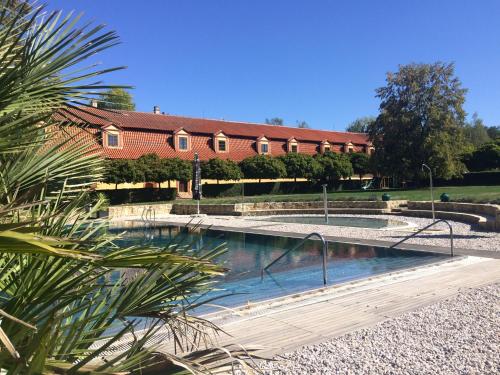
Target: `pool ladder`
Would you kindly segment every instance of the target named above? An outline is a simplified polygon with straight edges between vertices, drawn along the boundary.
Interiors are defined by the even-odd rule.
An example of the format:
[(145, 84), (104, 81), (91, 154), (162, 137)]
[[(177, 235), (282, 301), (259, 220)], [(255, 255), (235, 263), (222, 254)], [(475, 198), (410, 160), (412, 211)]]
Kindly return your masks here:
[(447, 221), (443, 219), (439, 219), (441, 220), (434, 221), (430, 224), (407, 236), (398, 242), (390, 246), (390, 248), (394, 248), (411, 238), (412, 238), (419, 234), (425, 230), (437, 224), (442, 222), (446, 224), (449, 228), (450, 246), (450, 254), (452, 258), (454, 255), (454, 253), (453, 230), (451, 224)]
[(146, 207), (144, 207), (144, 208), (141, 215), (141, 219), (144, 223), (146, 227), (154, 227), (156, 223), (156, 218), (155, 209), (150, 206)]
[(316, 232), (312, 232), (302, 239), (300, 243), (291, 249), (287, 250), (281, 255), (265, 267), (261, 269), (261, 281), (264, 277), (264, 272), (268, 272), (267, 270), (273, 265), (284, 257), (291, 252), (296, 250), (302, 246), (306, 241), (312, 237), (318, 237), (321, 241), (323, 246), (322, 249), (322, 262), (323, 280), (323, 284), (326, 285), (327, 283), (327, 261), (328, 243), (322, 235)]

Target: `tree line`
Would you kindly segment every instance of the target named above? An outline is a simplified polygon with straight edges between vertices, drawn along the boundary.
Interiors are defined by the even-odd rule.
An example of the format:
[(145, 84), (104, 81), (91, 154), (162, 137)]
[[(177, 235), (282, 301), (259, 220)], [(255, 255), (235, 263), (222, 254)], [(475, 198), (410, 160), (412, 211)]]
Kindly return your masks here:
[[(201, 163), (202, 178), (220, 181), (227, 180), (239, 180), (243, 178), (263, 180), (261, 179), (294, 178), (292, 179), (305, 178), (309, 180), (332, 184), (336, 184), (341, 178), (348, 178), (355, 174), (361, 177), (371, 172), (372, 168), (369, 155), (362, 153), (340, 154), (331, 152), (312, 156), (299, 153), (290, 153), (277, 157), (265, 155), (258, 155), (247, 158), (238, 163), (231, 160), (215, 158)], [(106, 165), (105, 182), (117, 185), (121, 183), (137, 183), (154, 182), (160, 184), (167, 181), (170, 188), (170, 180), (187, 181), (192, 178), (192, 162), (176, 158), (161, 159), (157, 154), (146, 154), (135, 160), (113, 159), (107, 160)]]

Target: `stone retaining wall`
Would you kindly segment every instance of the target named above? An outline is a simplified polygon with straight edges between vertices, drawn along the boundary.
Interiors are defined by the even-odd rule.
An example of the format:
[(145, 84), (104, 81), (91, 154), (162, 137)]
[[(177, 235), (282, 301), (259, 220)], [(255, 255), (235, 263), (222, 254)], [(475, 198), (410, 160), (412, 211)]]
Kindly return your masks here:
[[(491, 230), (500, 231), (500, 206), (491, 204), (462, 203), (456, 202), (434, 202), (435, 210), (443, 212), (440, 218), (444, 218), (446, 212), (458, 214), (465, 214), (464, 217), (468, 214), (479, 215), (486, 219), (478, 222), (480, 227), (487, 230)], [(411, 210), (421, 211), (425, 210), (430, 212), (432, 209), (432, 205), (430, 201), (408, 201), (408, 209)], [(463, 220), (462, 221), (470, 222), (471, 221)]]
[(126, 216), (142, 216), (143, 210), (150, 207), (154, 209), (156, 216), (170, 214), (172, 210), (172, 204), (167, 204), (164, 203), (160, 204), (142, 204), (126, 205), (110, 206), (108, 209), (108, 218), (114, 218)]
[[(237, 211), (236, 207), (239, 204), (200, 204), (200, 214), (217, 215), (234, 215), (238, 216), (242, 213)], [(174, 204), (173, 208), (171, 213), (181, 215), (189, 215), (197, 213), (197, 204)]]

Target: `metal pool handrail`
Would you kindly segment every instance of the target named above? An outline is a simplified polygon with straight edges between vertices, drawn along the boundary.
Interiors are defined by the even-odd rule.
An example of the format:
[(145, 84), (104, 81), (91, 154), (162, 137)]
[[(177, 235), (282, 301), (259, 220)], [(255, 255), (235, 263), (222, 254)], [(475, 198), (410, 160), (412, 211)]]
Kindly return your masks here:
[(151, 226), (155, 226), (156, 222), (156, 216), (155, 209), (150, 206), (148, 207), (144, 207), (141, 216), (141, 220), (147, 225)]
[(414, 237), (425, 230), (441, 222), (443, 222), (447, 224), (449, 228), (450, 232), (450, 247), (451, 257), (455, 256), (454, 255), (453, 231), (451, 224), (447, 221), (443, 219), (442, 219), (435, 221), (428, 225), (411, 234), (404, 238), (400, 241), (390, 246), (390, 248), (394, 248), (409, 239)]
[(286, 251), (281, 255), (261, 270), (261, 281), (264, 276), (264, 272), (273, 265), (289, 253), (296, 250), (304, 244), (306, 240), (314, 236), (318, 237), (321, 241), (323, 245), (322, 254), (323, 281), (324, 285), (328, 284), (327, 283), (327, 275), (326, 271), (327, 267), (327, 260), (328, 244), (324, 237), (320, 234), (316, 232), (312, 232), (302, 239), (300, 243), (296, 246), (291, 249)]

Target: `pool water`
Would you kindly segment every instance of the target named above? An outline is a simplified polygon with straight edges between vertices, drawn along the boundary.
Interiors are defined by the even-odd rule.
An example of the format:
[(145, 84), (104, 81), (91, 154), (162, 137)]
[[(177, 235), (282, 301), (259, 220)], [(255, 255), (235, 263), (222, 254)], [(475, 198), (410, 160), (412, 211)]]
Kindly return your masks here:
[[(285, 252), (298, 244), (302, 240), (294, 238), (203, 229), (189, 231), (183, 227), (168, 226), (151, 229), (130, 229), (120, 241), (122, 245), (145, 244), (162, 247), (174, 239), (190, 245), (190, 253), (195, 255), (226, 242), (228, 251), (218, 258), (217, 262), (229, 269), (227, 274), (220, 278), (216, 286), (221, 290), (211, 292), (207, 297), (231, 293), (231, 295), (218, 300), (214, 304), (227, 307), (232, 307), (322, 287), (323, 285), (321, 255), (322, 245), (320, 241), (307, 240), (301, 248), (291, 252), (269, 269), (269, 273), (261, 281), (261, 269)], [(426, 264), (447, 258), (447, 255), (425, 252), (393, 249), (334, 242), (329, 244), (327, 273), (329, 285), (367, 277), (383, 273)], [(205, 307), (196, 313), (204, 313), (214, 308)], [(119, 233), (123, 230), (111, 230)]]
[(404, 222), (390, 219), (357, 217), (339, 216), (329, 216), (329, 222), (326, 224), (324, 216), (275, 216), (259, 220), (268, 221), (286, 223), (317, 224), (337, 226), (356, 227), (374, 229), (392, 228), (394, 227), (407, 226), (408, 224)]

